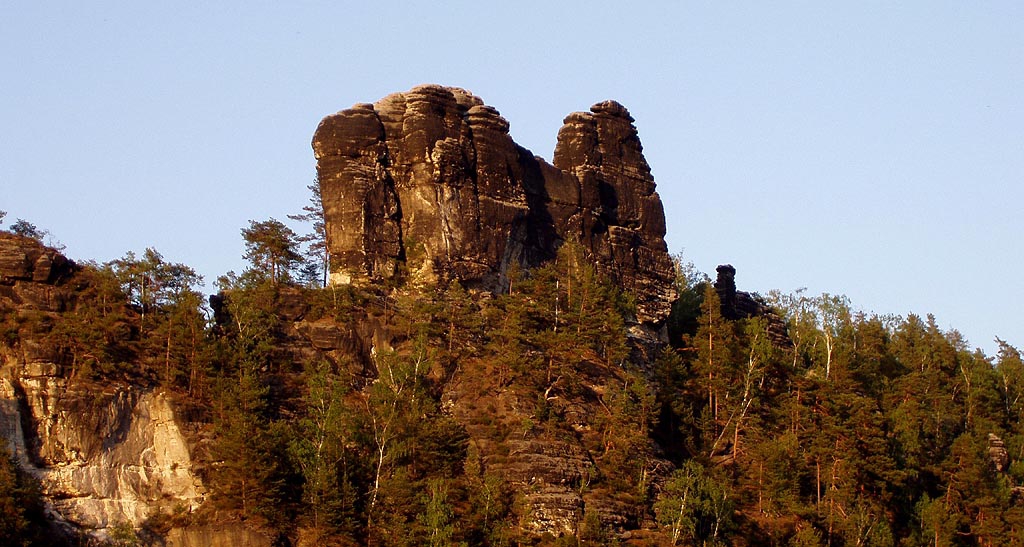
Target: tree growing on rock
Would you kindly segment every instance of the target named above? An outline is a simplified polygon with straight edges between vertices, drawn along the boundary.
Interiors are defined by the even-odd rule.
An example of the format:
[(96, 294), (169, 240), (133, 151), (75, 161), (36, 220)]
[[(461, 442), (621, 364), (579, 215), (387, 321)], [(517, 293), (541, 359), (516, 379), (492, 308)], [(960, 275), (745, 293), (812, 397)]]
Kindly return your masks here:
[(155, 248), (147, 248), (144, 252), (142, 258), (137, 258), (133, 252), (129, 252), (123, 257), (108, 263), (121, 285), (130, 302), (140, 310), (142, 315), (142, 328), (145, 329), (146, 314), (156, 308), (172, 305), (194, 290), (202, 281), (202, 277), (196, 273), (194, 269), (184, 264), (167, 262)]
[(244, 258), (250, 261), (252, 265), (252, 269), (263, 274), (276, 284), (290, 279), (292, 270), (304, 260), (299, 251), (299, 236), (291, 229), (278, 220), (272, 218), (261, 222), (250, 220), (250, 226), (241, 230), (245, 243), (246, 252)]
[(305, 255), (309, 260), (304, 268), (304, 272), (311, 272), (318, 269), (322, 275), (322, 286), (326, 287), (328, 280), (328, 275), (330, 263), (330, 255), (327, 243), (321, 189), (318, 176), (312, 184), (306, 187), (311, 191), (310, 204), (302, 208), (304, 213), (287, 216), (292, 220), (311, 223), (311, 231), (307, 234), (298, 237), (296, 241), (307, 244)]
[(31, 238), (41, 243), (47, 234), (46, 230), (42, 230), (32, 223), (23, 219), (19, 218), (10, 226), (9, 231), (17, 235)]

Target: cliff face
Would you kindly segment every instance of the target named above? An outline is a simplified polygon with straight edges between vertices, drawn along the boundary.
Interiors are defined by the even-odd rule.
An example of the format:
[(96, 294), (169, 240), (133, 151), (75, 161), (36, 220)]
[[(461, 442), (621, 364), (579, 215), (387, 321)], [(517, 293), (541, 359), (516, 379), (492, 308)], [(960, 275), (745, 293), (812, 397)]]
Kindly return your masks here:
[[(193, 474), (188, 444), (177, 422), (171, 400), (163, 393), (125, 384), (96, 385), (68, 380), (60, 354), (43, 341), (46, 333), (19, 331), (15, 344), (0, 348), (0, 431), (22, 467), (39, 478), (51, 509), (64, 520), (89, 530), (100, 530), (125, 521), (138, 527), (157, 510), (169, 511), (176, 506), (194, 510), (203, 499), (203, 486)], [(41, 326), (69, 311), (76, 292), (69, 286), (75, 279), (78, 268), (60, 254), (29, 239), (0, 232), (0, 315), (19, 324), (31, 319)]]
[(567, 239), (580, 242), (601, 271), (637, 299), (639, 322), (655, 324), (666, 319), (674, 293), (672, 264), (664, 241), (665, 223), (663, 208), (630, 115), (624, 107), (610, 100), (593, 106), (590, 112), (570, 114), (559, 133), (553, 166), (515, 143), (509, 134), (509, 124), (498, 112), (464, 89), (422, 85), (404, 93), (392, 94), (374, 104), (360, 104), (323, 119), (313, 138), (332, 262), (332, 280), (343, 283), (392, 277), (403, 267), (420, 279), (454, 278), (472, 287), (502, 291), (511, 267), (532, 267), (552, 259), (558, 246)]

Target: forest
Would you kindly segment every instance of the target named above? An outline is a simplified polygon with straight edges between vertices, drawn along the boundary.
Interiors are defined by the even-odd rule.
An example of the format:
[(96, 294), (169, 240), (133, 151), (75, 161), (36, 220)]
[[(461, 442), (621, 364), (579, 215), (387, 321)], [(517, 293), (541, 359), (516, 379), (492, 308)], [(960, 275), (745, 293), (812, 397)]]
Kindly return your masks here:
[[(1024, 544), (1024, 362), (1018, 349), (1002, 340), (994, 357), (970, 348), (959, 332), (941, 330), (932, 315), (880, 316), (862, 313), (843, 295), (754, 294), (766, 313), (730, 320), (712, 280), (679, 255), (675, 261), (678, 297), (666, 326), (667, 344), (637, 337), (632, 299), (595, 272), (579, 245), (563, 244), (555, 261), (533, 270), (511, 272), (508, 290), (498, 295), (463, 287), (454, 279), (423, 287), (400, 274), (385, 284), (329, 286), (322, 223), (311, 208), (295, 219), (311, 223), (310, 235), (299, 235), (279, 220), (254, 221), (242, 231), (249, 268), (216, 280), (217, 294), (207, 302), (197, 272), (150, 249), (105, 263), (83, 262), (68, 283), (75, 297), (64, 314), (2, 313), (0, 344), (12, 349), (30, 339), (59, 350), (67, 377), (84, 385), (122, 383), (166, 391), (203, 438), (194, 455), (210, 494), (200, 510), (152, 514), (142, 528), (121, 527), (105, 541), (109, 545), (150, 545), (173, 527), (238, 520), (264, 532), (279, 545), (542, 545), (931, 546)], [(537, 528), (529, 489), (517, 477), (519, 446), (579, 446), (581, 464), (564, 481), (580, 506), (569, 529)], [(40, 488), (6, 453), (0, 459), (0, 544), (49, 545)], [(370, 323), (386, 335), (365, 346), (329, 354), (310, 350), (294, 332), (296, 306), (304, 319), (344, 326), (354, 333)], [(45, 232), (20, 219), (10, 228), (21, 237), (41, 240)], [(772, 336), (771, 322), (784, 324), (784, 337)], [(99, 541), (81, 536), (67, 541), (84, 544)]]

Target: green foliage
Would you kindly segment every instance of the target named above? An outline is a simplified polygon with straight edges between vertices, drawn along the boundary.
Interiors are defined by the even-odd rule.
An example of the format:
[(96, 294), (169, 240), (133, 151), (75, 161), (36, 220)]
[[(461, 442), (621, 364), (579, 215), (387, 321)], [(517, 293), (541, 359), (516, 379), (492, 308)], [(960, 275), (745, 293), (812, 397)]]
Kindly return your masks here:
[(139, 259), (131, 251), (123, 257), (107, 264), (104, 269), (114, 276), (132, 308), (139, 314), (138, 358), (144, 366), (156, 373), (164, 385), (182, 388), (193, 394), (202, 391), (202, 371), (209, 366), (203, 349), (206, 326), (202, 296), (197, 290), (203, 279), (190, 267), (184, 264), (167, 262), (159, 252), (152, 248), (147, 248)]
[(330, 269), (330, 253), (327, 245), (326, 228), (320, 183), (318, 176), (313, 183), (307, 187), (311, 191), (310, 204), (303, 207), (303, 213), (288, 216), (289, 219), (311, 224), (311, 231), (304, 235), (297, 237), (295, 241), (306, 245), (304, 256), (309, 260), (302, 267), (300, 274), (300, 279), (305, 286), (312, 288), (326, 287), (328, 283), (328, 277)]
[(436, 478), (427, 480), (427, 487), (422, 496), (422, 501), (425, 506), (424, 512), (419, 516), (418, 521), (425, 531), (425, 541), (421, 544), (433, 547), (447, 547), (459, 545), (465, 546), (467, 543), (457, 543), (453, 540), (455, 531), (453, 508), (449, 501), (449, 487), (446, 480), (442, 478)]
[[(423, 288), (395, 282), (383, 287), (317, 287), (310, 269), (305, 289), (289, 285), (302, 239), (275, 221), (252, 223), (246, 237), (251, 269), (219, 279), (216, 324), (209, 324), (194, 270), (165, 260), (154, 248), (101, 265), (87, 265), (54, 294), (56, 312), (28, 311), (3, 317), (3, 345), (14, 350), (28, 338), (54, 351), (71, 381), (115, 380), (167, 390), (201, 421), (213, 440), (197, 451), (216, 515), (242, 519), (285, 541), (332, 545), (583, 545), (628, 544), (721, 545), (1009, 545), (1023, 542), (1024, 362), (1018, 349), (1002, 341), (994, 359), (969, 349), (958, 332), (941, 330), (933, 317), (879, 317), (858, 313), (844, 296), (772, 295), (772, 306), (788, 327), (789, 344), (779, 342), (766, 317), (728, 321), (709, 281), (677, 258), (679, 298), (669, 322), (670, 345), (638, 343), (627, 335), (635, 312), (627, 298), (597, 274), (578, 245), (565, 244), (552, 264), (527, 272), (508, 272), (508, 294), (486, 295), (453, 282)], [(530, 450), (559, 443), (581, 450), (581, 459), (558, 487), (582, 498), (575, 536), (534, 538), (523, 532), (532, 514), (530, 495), (551, 484), (520, 484), (512, 472)], [(0, 462), (0, 535), (3, 544), (32, 544), (38, 493), (6, 458)], [(320, 350), (300, 338), (308, 326), (336, 328), (343, 346)], [(617, 533), (653, 519), (659, 526), (625, 540)], [(628, 521), (609, 522), (602, 507), (616, 507)], [(317, 231), (316, 201), (308, 219)], [(998, 460), (1000, 441), (1010, 461)]]
[(684, 336), (691, 336), (695, 334), (699, 325), (697, 319), (701, 312), (701, 308), (706, 288), (711, 285), (711, 280), (707, 275), (699, 272), (693, 263), (685, 260), (683, 255), (679, 254), (672, 257), (676, 275), (675, 282), (678, 298), (672, 305), (671, 312), (666, 325), (670, 342), (673, 347), (683, 347)]
[(702, 466), (692, 461), (688, 461), (673, 473), (654, 506), (655, 513), (659, 524), (667, 530), (671, 545), (676, 545), (683, 541), (689, 542), (716, 543), (726, 536), (732, 525), (733, 510), (734, 502), (728, 486), (720, 479), (707, 472)]
[(51, 545), (58, 542), (57, 538), (50, 537), (49, 526), (45, 515), (38, 481), (20, 469), (15, 459), (7, 448), (7, 440), (0, 435), (0, 544), (14, 546), (36, 546)]
[[(1003, 441), (1010, 455), (1022, 453), (1021, 390), (1024, 368), (1016, 350), (1003, 342), (995, 363), (978, 351), (969, 351), (957, 331), (941, 332), (934, 319), (878, 317), (855, 313), (847, 299), (835, 296), (773, 295), (774, 308), (787, 320), (791, 347), (769, 344), (766, 324), (758, 320), (725, 321), (721, 317), (715, 291), (705, 288), (696, 328), (681, 350), (664, 352), (654, 364), (660, 424), (654, 434), (671, 453), (713, 475), (733, 493), (728, 497), (740, 510), (734, 523), (751, 544), (787, 541), (794, 545), (995, 544), (1013, 543), (1022, 517), (1012, 490), (1024, 477), (1012, 455), (1008, 470), (997, 472), (989, 444)], [(668, 510), (681, 507), (682, 479), (678, 475), (665, 486), (655, 506), (667, 538), (682, 539), (690, 521)]]
[(281, 414), (282, 401), (273, 395), (271, 387), (277, 380), (275, 375), (286, 369), (279, 361), (275, 346), (280, 336), (281, 324), (275, 313), (279, 288), (271, 278), (248, 272), (241, 277), (228, 276), (220, 280), (229, 324), (225, 326), (215, 354), (217, 372), (212, 381), (212, 416), (216, 440), (210, 451), (214, 462), (210, 478), (214, 486), (213, 502), (221, 509), (231, 511), (279, 533), (293, 530), (296, 524), (295, 516), (302, 498), (303, 475), (292, 459), (295, 454), (295, 429)]
[(202, 278), (190, 267), (184, 264), (166, 262), (161, 254), (154, 248), (147, 248), (144, 252), (142, 258), (136, 258), (135, 253), (129, 252), (122, 258), (112, 261), (108, 265), (120, 283), (123, 291), (128, 297), (130, 302), (141, 310), (143, 314), (153, 309), (171, 304), (187, 293), (194, 293), (197, 286), (202, 283)]
[(135, 260), (132, 254), (106, 265), (84, 262), (67, 282), (47, 294), (51, 308), (61, 313), (29, 310), (4, 318), (4, 343), (14, 347), (22, 337), (42, 343), (42, 349), (57, 357), (68, 377), (81, 380), (117, 379), (147, 385), (159, 382), (166, 386), (186, 390), (191, 394), (201, 394), (202, 380), (208, 366), (206, 318), (202, 295), (195, 288), (201, 280), (192, 269), (180, 264), (166, 263), (155, 249), (147, 249), (145, 260)]
[(819, 547), (823, 545), (823, 539), (820, 533), (814, 528), (810, 526), (804, 526), (796, 532), (788, 543), (789, 547)]
[(258, 222), (250, 220), (250, 226), (241, 230), (245, 244), (246, 252), (244, 258), (250, 261), (253, 270), (259, 274), (267, 277), (274, 283), (289, 281), (294, 267), (303, 262), (303, 258), (299, 251), (300, 238), (291, 229), (276, 219), (270, 219)]
[(108, 533), (109, 538), (104, 547), (139, 547), (142, 543), (131, 523), (127, 522), (120, 522), (113, 525)]
[(619, 291), (600, 278), (584, 257), (579, 244), (567, 243), (560, 248), (557, 260), (532, 272), (528, 278), (517, 283), (518, 291), (502, 297), (494, 308), (496, 328), (489, 332), (492, 349), (505, 367), (500, 373), (519, 384), (543, 390), (545, 399), (554, 396), (569, 396), (577, 391), (583, 362), (607, 368), (622, 365), (628, 352), (624, 318), (632, 313), (631, 306)]
[(359, 442), (358, 420), (347, 400), (349, 389), (341, 377), (331, 371), (330, 363), (321, 362), (307, 367), (306, 376), (307, 388), (304, 416), (299, 419), (296, 433), (289, 447), (292, 459), (296, 462), (303, 479), (302, 500), (306, 509), (300, 514), (304, 526), (318, 543), (327, 542), (333, 538), (346, 537), (355, 538), (364, 536), (365, 509), (366, 501), (360, 490), (366, 482), (367, 470), (357, 447)]
[(10, 232), (23, 237), (27, 237), (35, 240), (41, 242), (48, 233), (46, 230), (42, 230), (32, 223), (19, 217), (9, 228)]
[(125, 302), (126, 298), (117, 279), (109, 269), (95, 266), (87, 266), (75, 277), (76, 298), (70, 310), (54, 321), (46, 340), (65, 355), (68, 361), (69, 376), (73, 378), (96, 379), (102, 377), (137, 378), (146, 374), (138, 365), (137, 321)]

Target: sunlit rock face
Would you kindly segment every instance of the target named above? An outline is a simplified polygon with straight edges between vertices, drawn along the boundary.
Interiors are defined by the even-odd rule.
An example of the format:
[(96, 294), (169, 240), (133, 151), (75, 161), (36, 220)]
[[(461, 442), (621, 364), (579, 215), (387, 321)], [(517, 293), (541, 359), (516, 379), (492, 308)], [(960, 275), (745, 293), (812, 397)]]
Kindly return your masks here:
[(466, 90), (430, 85), (387, 96), (374, 104), (360, 104), (324, 118), (313, 137), (332, 264), (332, 281), (345, 283), (388, 278), (403, 270), (419, 281), (454, 279), (478, 288), (501, 291), (511, 267), (533, 267), (552, 259), (559, 245), (568, 240), (580, 241), (599, 270), (636, 298), (638, 322), (657, 325), (667, 317), (674, 294), (672, 265), (665, 242), (665, 214), (631, 117), (623, 106), (610, 100), (593, 106), (590, 112), (569, 114), (559, 134), (553, 166), (511, 140), (508, 122), (494, 109)]
[[(161, 393), (117, 389), (110, 393), (89, 393), (77, 388), (69, 390), (65, 380), (49, 376), (23, 376), (17, 379), (0, 379), (3, 425), (24, 467), (41, 479), (44, 492), (55, 510), (65, 519), (87, 529), (102, 529), (124, 522), (139, 526), (156, 511), (171, 512), (178, 504), (186, 509), (195, 509), (201, 500), (202, 486), (193, 474), (187, 442), (177, 424), (169, 399)], [(30, 431), (21, 430), (21, 423), (34, 424)]]
[[(126, 521), (137, 527), (157, 511), (170, 512), (173, 508), (196, 509), (203, 499), (203, 486), (193, 472), (189, 446), (178, 422), (171, 399), (162, 392), (130, 385), (88, 383), (68, 380), (63, 361), (54, 346), (46, 342), (46, 332), (20, 334), (17, 344), (0, 346), (0, 432), (21, 466), (39, 478), (50, 510), (56, 518), (95, 532)], [(0, 313), (17, 318), (24, 316), (55, 317), (66, 311), (74, 297), (73, 281), (77, 266), (61, 255), (31, 239), (0, 232)]]

